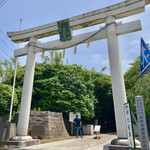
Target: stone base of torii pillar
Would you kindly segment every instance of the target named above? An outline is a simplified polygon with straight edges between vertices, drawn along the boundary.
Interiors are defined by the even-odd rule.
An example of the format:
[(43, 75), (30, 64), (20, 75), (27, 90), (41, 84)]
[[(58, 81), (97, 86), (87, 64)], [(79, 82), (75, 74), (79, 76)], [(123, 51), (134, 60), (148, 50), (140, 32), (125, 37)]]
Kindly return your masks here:
[(21, 147), (31, 146), (40, 144), (40, 140), (38, 139), (32, 139), (32, 137), (30, 136), (13, 136), (15, 137), (11, 137), (9, 141), (0, 141), (0, 146), (4, 147), (7, 146), (7, 147), (12, 146), (15, 148), (15, 147), (19, 148), (18, 147), (22, 148)]
[[(103, 150), (132, 150), (129, 146), (129, 144), (128, 139), (123, 139), (115, 138), (117, 139), (113, 139), (110, 144), (108, 144), (104, 145)], [(137, 140), (135, 140), (136, 148), (137, 150), (141, 150), (141, 145), (139, 141)]]

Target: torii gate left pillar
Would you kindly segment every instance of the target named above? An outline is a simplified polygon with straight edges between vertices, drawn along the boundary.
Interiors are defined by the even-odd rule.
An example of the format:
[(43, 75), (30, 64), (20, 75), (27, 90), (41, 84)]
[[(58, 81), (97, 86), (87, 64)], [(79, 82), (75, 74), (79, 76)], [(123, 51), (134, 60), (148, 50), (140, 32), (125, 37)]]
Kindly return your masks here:
[(28, 131), (29, 117), (30, 113), (31, 101), (33, 85), (34, 75), (35, 65), (36, 53), (34, 51), (34, 46), (37, 40), (38, 39), (34, 37), (30, 37), (29, 41), (30, 45), (29, 47), (28, 45), (28, 50), (26, 66), (24, 80), (22, 94), (20, 110), (18, 122), (17, 128), (17, 132), (16, 135), (20, 136), (24, 136), (28, 135)]

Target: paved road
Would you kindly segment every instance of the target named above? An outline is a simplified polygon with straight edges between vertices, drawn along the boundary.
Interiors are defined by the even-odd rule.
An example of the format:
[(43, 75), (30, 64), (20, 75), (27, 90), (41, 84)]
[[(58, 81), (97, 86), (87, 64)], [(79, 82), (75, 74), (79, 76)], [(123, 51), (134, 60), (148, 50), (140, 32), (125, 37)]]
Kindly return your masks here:
[(88, 136), (84, 136), (84, 137), (82, 140), (81, 138), (75, 139), (71, 139), (60, 141), (48, 143), (34, 146), (26, 147), (18, 149), (16, 150), (27, 150), (25, 149), (32, 150), (103, 150), (103, 145), (110, 143), (112, 139), (116, 138), (116, 135), (112, 134), (101, 134), (101, 139), (94, 139), (94, 136), (96, 135)]

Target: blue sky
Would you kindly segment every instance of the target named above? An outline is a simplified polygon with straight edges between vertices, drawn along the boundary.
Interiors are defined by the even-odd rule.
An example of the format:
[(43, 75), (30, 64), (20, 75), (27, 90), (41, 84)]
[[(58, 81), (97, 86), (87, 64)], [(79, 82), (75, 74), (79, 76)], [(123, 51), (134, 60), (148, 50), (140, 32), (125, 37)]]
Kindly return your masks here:
[[(7, 38), (6, 32), (19, 31), (20, 19), (22, 19), (22, 30), (39, 26), (54, 22), (71, 17), (102, 8), (109, 6), (116, 3), (122, 2), (124, 0), (8, 0), (0, 9), (0, 60), (8, 59), (9, 56), (13, 56), (13, 50), (18, 46), (11, 42), (9, 38)], [(142, 24), (142, 31), (135, 32), (128, 34), (119, 36), (119, 43), (122, 62), (123, 74), (129, 69), (129, 62), (133, 62), (140, 54), (140, 40), (142, 36), (146, 43), (150, 43), (150, 5), (146, 7), (145, 12), (140, 14), (125, 18), (120, 20), (115, 20), (117, 21), (128, 22), (140, 19)], [(91, 42), (89, 48), (87, 48), (87, 44), (83, 44), (78, 46), (76, 55), (73, 54), (75, 48), (70, 48), (66, 50), (64, 61), (64, 65), (68, 61), (69, 64), (76, 64), (81, 65), (89, 70), (90, 70), (94, 67), (97, 72), (100, 72), (103, 67), (108, 67), (103, 73), (110, 74), (109, 63), (108, 56), (107, 43), (106, 39), (97, 41)], [(98, 30), (101, 25), (95, 25), (97, 26), (90, 27), (85, 29), (74, 31), (74, 35), (95, 30)], [(26, 57), (23, 57), (18, 59), (23, 66), (26, 62)], [(43, 40), (45, 41), (52, 40), (58, 38), (58, 36), (54, 36)], [(36, 62), (41, 62), (40, 57), (41, 53), (37, 53)], [(23, 46), (23, 44), (20, 44), (19, 47)], [(49, 55), (46, 52), (45, 55)]]

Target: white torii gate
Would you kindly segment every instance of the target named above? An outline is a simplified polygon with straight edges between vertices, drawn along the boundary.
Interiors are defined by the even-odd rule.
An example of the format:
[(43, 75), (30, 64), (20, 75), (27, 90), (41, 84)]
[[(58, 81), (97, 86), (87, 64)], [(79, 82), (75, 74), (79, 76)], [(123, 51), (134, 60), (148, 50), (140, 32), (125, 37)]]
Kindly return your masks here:
[(127, 138), (127, 135), (124, 115), (123, 104), (127, 102), (124, 82), (121, 64), (120, 52), (119, 50), (118, 35), (129, 33), (141, 30), (141, 24), (139, 20), (128, 23), (122, 24), (116, 24), (115, 20), (129, 16), (144, 12), (145, 8), (145, 5), (149, 4), (150, 0), (127, 0), (127, 1), (101, 9), (88, 13), (81, 15), (75, 17), (69, 18), (70, 25), (72, 30), (74, 30), (94, 25), (106, 22), (105, 28), (92, 37), (85, 41), (83, 40), (98, 32), (95, 31), (75, 36), (74, 35), (70, 41), (63, 42), (59, 40), (51, 41), (52, 42), (40, 43), (36, 41), (41, 38), (53, 35), (58, 34), (58, 29), (57, 22), (41, 26), (34, 28), (21, 31), (13, 32), (8, 32), (7, 34), (13, 42), (18, 43), (29, 41), (29, 44), (23, 48), (16, 49), (13, 56), (18, 57), (25, 55), (27, 55), (27, 59), (24, 79), (23, 88), (20, 111), (17, 129), (17, 136), (27, 136), (28, 130), (29, 118), (31, 102), (33, 84), (35, 65), (35, 61), (36, 53), (51, 49), (62, 49), (70, 46), (75, 45), (81, 41), (85, 42), (89, 42), (107, 38), (108, 49), (109, 57), (109, 62), (110, 66), (111, 76), (113, 95), (115, 114), (117, 133), (118, 138)]

